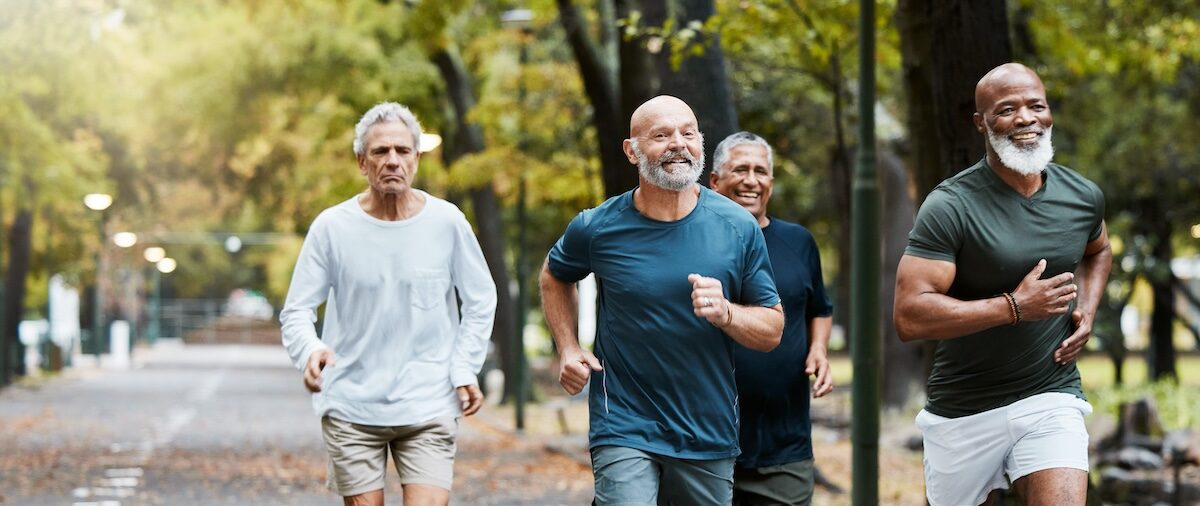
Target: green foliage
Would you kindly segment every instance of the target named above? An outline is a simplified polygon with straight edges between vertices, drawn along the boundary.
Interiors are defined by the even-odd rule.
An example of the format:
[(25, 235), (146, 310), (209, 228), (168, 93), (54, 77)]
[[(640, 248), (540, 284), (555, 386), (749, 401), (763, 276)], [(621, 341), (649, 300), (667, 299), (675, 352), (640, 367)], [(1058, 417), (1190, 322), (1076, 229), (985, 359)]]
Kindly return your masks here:
[(1200, 425), (1200, 391), (1193, 386), (1182, 385), (1173, 381), (1161, 381), (1154, 383), (1131, 386), (1126, 385), (1103, 387), (1086, 393), (1096, 413), (1104, 413), (1115, 416), (1120, 413), (1120, 405), (1146, 398), (1153, 399), (1157, 407), (1160, 420), (1165, 430), (1192, 428)]

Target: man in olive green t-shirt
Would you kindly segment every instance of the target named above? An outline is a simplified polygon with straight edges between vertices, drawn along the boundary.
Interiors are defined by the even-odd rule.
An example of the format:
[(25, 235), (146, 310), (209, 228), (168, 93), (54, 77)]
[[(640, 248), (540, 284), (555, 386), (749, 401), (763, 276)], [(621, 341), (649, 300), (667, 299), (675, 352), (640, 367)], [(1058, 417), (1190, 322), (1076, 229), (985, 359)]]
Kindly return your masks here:
[(993, 69), (976, 85), (974, 125), (985, 135), (986, 158), (936, 187), (922, 204), (897, 273), (895, 324), (901, 340), (932, 340), (937, 342), (925, 409), (916, 418), (924, 436), (927, 497), (931, 505), (992, 504), (996, 490), (1011, 488), (1028, 503), (1083, 505), (1086, 498), (1088, 436), (1082, 420), (1091, 410), (1083, 396), (1075, 360), (1087, 341), (1111, 265), (1111, 253), (1104, 223), (1104, 196), (1096, 185), (1072, 170), (1050, 162), (1052, 118), (1042, 82), (1031, 69), (1012, 62)]

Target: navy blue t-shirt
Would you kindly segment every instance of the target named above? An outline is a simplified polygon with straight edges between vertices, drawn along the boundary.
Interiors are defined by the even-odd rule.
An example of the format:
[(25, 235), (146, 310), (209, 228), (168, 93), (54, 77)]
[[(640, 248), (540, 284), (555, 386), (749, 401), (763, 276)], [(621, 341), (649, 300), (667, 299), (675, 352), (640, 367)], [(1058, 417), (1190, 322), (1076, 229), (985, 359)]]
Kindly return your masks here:
[(759, 352), (740, 346), (735, 347), (736, 373), (741, 415), (740, 439), (742, 452), (737, 461), (737, 468), (752, 469), (812, 459), (809, 377), (804, 370), (809, 348), (808, 325), (813, 318), (832, 315), (832, 305), (825, 292), (818, 249), (812, 234), (800, 225), (773, 218), (763, 230), (773, 269), (777, 288), (782, 299), (786, 322), (781, 344), (770, 352)]
[(598, 280), (599, 304), (595, 352), (605, 370), (592, 373), (590, 388), (590, 446), (622, 446), (677, 458), (712, 460), (738, 455), (738, 415), (733, 359), (735, 341), (693, 311), (688, 275), (694, 273), (721, 280), (726, 298), (737, 303), (770, 307), (779, 303), (764, 238), (754, 218), (741, 207), (709, 189), (701, 187), (697, 205), (686, 217), (670, 223), (644, 217), (633, 205), (633, 190), (612, 198), (596, 208), (579, 213), (549, 253), (548, 268), (559, 281), (575, 282), (594, 271)]

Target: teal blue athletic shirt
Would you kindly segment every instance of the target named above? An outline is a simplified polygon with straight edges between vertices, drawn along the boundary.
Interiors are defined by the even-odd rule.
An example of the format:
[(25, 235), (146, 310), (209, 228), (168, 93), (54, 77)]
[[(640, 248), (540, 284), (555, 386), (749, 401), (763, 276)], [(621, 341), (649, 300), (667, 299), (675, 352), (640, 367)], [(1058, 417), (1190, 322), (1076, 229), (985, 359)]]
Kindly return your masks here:
[(721, 280), (726, 298), (741, 304), (771, 307), (779, 303), (765, 242), (755, 219), (744, 208), (702, 186), (696, 207), (685, 218), (672, 222), (653, 221), (633, 207), (633, 190), (614, 197), (574, 218), (548, 256), (549, 271), (560, 281), (575, 282), (594, 272), (598, 281), (599, 303), (595, 352), (605, 370), (593, 373), (589, 387), (590, 445), (594, 447), (609, 445), (628, 447), (670, 457), (705, 460), (738, 456), (738, 411), (733, 362), (733, 340), (708, 321), (694, 314), (688, 275), (694, 273)]
[[(1006, 184), (987, 164), (985, 159), (936, 186), (919, 210), (904, 254), (955, 263), (956, 274), (947, 295), (960, 300), (979, 300), (1013, 291), (1041, 259), (1048, 261), (1042, 279), (1077, 270), (1087, 243), (1101, 236), (1105, 205), (1103, 192), (1092, 182), (1066, 167), (1050, 163), (1043, 174), (1043, 186), (1028, 199)], [(991, 410), (1040, 393), (1063, 392), (1083, 398), (1079, 372), (1074, 362), (1060, 366), (1053, 361), (1053, 352), (1075, 329), (1069, 313), (1038, 321), (1023, 321), (1016, 326), (1002, 325), (957, 338), (937, 341), (925, 409), (939, 416), (954, 418)]]

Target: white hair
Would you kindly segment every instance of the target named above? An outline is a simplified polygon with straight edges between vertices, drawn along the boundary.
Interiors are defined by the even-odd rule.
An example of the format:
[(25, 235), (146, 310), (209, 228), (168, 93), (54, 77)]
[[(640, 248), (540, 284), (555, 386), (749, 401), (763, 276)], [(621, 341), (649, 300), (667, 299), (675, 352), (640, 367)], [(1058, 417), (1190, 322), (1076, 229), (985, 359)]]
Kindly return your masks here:
[(1020, 174), (1025, 175), (1035, 175), (1043, 172), (1053, 158), (1054, 152), (1052, 144), (1052, 127), (1048, 127), (1043, 130), (1033, 128), (1029, 128), (1010, 133), (1010, 135), (1027, 132), (1036, 132), (1042, 136), (1035, 145), (1027, 147), (1016, 146), (1007, 135), (998, 135), (985, 123), (988, 138), (1001, 163)]
[(773, 171), (773, 149), (765, 139), (753, 133), (745, 131), (741, 131), (730, 135), (720, 142), (715, 149), (714, 154), (714, 160), (712, 172), (719, 175), (725, 163), (728, 159), (730, 151), (734, 148), (741, 145), (758, 145), (764, 147), (767, 153), (767, 169)]
[(419, 150), (420, 146), (421, 128), (419, 122), (409, 108), (394, 102), (383, 102), (374, 106), (363, 115), (355, 127), (355, 138), (353, 142), (353, 151), (358, 156), (364, 155), (364, 139), (370, 127), (376, 124), (387, 122), (403, 122), (413, 135), (413, 148)]

